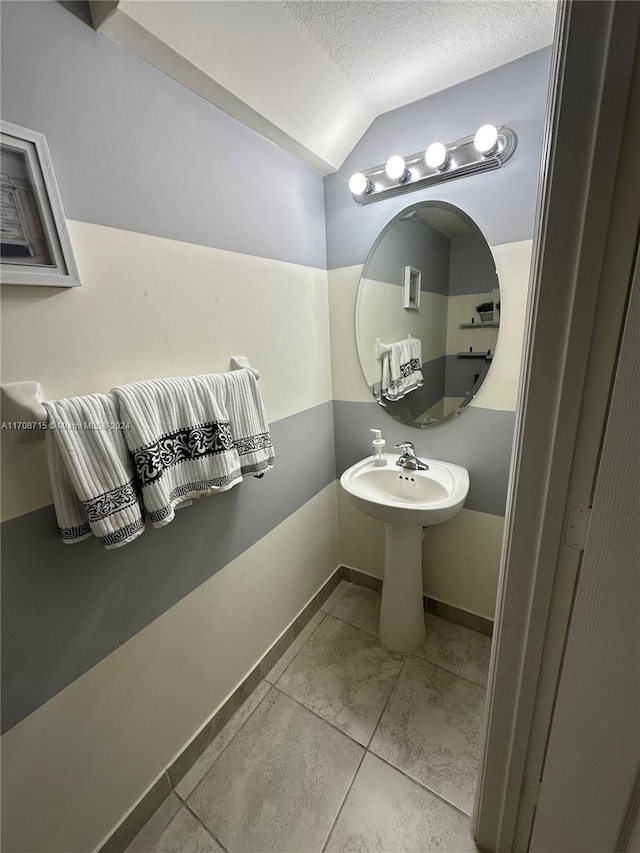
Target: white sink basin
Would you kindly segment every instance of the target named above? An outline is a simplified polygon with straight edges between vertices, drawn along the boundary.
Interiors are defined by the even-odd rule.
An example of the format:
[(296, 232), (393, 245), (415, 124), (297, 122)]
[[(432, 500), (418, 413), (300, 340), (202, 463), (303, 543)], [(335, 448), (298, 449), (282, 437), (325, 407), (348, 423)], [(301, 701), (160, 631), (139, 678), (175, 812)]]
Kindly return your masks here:
[(399, 467), (395, 463), (399, 457), (395, 454), (387, 454), (387, 466), (376, 468), (371, 457), (358, 462), (345, 471), (340, 479), (341, 486), (357, 508), (374, 518), (390, 524), (415, 525), (422, 527), (444, 522), (456, 515), (462, 508), (469, 490), (469, 475), (466, 469), (458, 465), (427, 459), (423, 459), (430, 467), (425, 471), (415, 471)]

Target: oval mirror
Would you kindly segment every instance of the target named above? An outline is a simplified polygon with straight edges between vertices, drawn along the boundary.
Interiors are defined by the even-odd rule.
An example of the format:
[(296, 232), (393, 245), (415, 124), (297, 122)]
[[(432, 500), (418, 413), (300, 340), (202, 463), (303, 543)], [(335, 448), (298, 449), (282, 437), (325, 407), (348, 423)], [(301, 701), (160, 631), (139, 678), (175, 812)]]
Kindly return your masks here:
[(453, 205), (438, 201), (424, 201), (406, 208), (387, 225), (375, 242), (365, 262), (356, 301), (356, 342), (362, 370), (375, 399), (396, 419), (407, 425), (421, 428), (440, 423), (460, 413), (474, 397), (489, 370), (498, 337), (500, 310), (499, 285), (493, 255), (481, 231), (469, 216)]

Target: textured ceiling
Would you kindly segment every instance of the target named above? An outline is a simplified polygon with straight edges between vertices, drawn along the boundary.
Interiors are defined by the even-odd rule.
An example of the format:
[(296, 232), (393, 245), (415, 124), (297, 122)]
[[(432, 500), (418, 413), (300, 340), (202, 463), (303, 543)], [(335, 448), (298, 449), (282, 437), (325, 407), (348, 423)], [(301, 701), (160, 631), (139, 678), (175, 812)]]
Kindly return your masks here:
[(552, 43), (557, 0), (323, 0), (92, 0), (91, 6), (96, 28), (256, 131), (326, 174), (338, 168), (376, 116), (447, 88)]
[(327, 53), (339, 68), (349, 86), (368, 101), (379, 114), (429, 95), (534, 51), (552, 42), (556, 8), (556, 0), (526, 0), (520, 3), (509, 0), (283, 0), (284, 7), (309, 36)]

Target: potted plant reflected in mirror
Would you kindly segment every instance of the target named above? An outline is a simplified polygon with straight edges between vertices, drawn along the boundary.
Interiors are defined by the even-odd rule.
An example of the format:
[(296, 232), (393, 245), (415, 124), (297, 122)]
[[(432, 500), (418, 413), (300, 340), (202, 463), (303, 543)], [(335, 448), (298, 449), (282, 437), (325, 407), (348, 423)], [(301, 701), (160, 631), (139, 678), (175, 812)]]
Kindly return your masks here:
[(476, 306), (476, 310), (478, 313), (482, 322), (493, 321), (494, 313), (494, 305), (493, 301), (482, 303)]

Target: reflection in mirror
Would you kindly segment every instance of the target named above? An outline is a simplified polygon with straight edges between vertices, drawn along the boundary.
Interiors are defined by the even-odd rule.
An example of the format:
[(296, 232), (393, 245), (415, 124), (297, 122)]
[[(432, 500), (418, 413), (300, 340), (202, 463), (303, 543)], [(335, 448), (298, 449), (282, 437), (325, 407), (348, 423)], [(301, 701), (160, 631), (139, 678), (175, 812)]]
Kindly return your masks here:
[[(498, 280), (492, 253), (478, 226), (459, 208), (444, 202), (426, 201), (408, 207), (389, 223), (375, 242), (365, 263), (356, 302), (356, 342), (364, 376), (376, 399), (392, 416), (405, 424), (421, 428), (439, 423), (460, 413), (476, 394), (490, 367), (498, 338), (500, 298)], [(419, 281), (420, 291), (416, 299), (415, 282)]]

